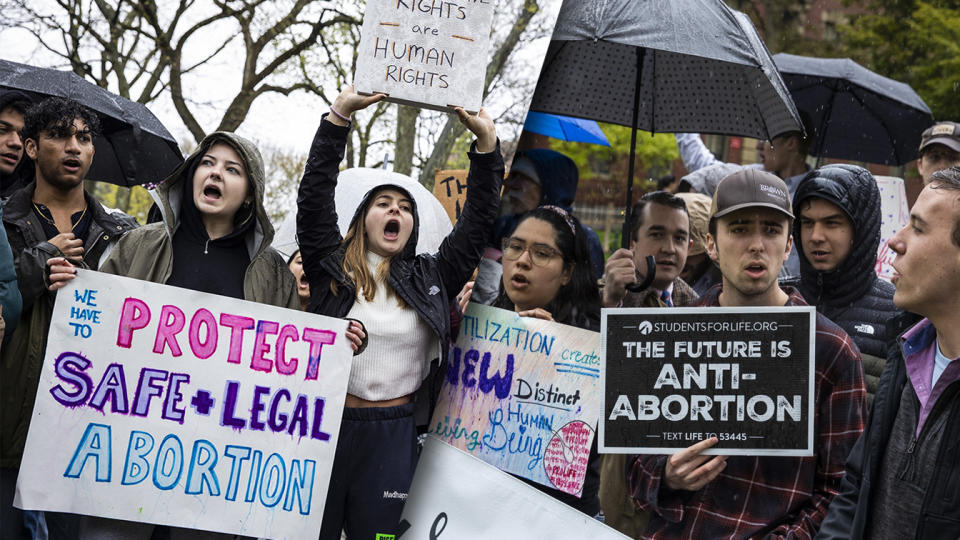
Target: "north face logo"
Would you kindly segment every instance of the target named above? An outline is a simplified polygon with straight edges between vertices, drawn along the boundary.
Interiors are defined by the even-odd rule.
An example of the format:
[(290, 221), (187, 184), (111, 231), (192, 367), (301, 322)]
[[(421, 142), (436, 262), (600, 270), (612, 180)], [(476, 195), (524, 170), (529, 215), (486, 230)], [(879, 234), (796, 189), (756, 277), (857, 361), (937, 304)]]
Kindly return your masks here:
[(873, 326), (866, 324), (861, 324), (854, 327), (858, 332), (865, 334), (873, 335), (875, 334), (875, 330)]
[(436, 285), (432, 285), (428, 291), (428, 294), (432, 296), (438, 294), (440, 290)]

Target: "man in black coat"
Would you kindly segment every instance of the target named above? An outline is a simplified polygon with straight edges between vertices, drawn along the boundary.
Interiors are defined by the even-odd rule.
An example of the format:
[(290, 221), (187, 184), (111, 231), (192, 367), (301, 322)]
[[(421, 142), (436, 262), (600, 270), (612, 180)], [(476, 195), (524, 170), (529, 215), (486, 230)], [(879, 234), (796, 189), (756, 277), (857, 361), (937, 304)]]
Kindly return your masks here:
[(791, 278), (783, 283), (798, 288), (806, 300), (821, 313), (846, 331), (856, 344), (862, 355), (869, 404), (873, 398), (885, 361), (887, 343), (900, 332), (893, 321), (900, 312), (893, 302), (894, 286), (876, 276), (875, 266), (880, 239), (881, 214), (880, 195), (875, 179), (867, 169), (851, 165), (830, 165), (807, 173), (798, 185), (793, 202), (793, 210), (797, 218), (794, 228), (794, 237), (800, 263), (801, 276)]
[(924, 317), (892, 343), (867, 428), (852, 451), (846, 465), (840, 493), (833, 501), (817, 538), (954, 539), (960, 537), (960, 360), (960, 220), (960, 166), (934, 173), (911, 210), (910, 223), (887, 242), (897, 255), (893, 263), (896, 306)]

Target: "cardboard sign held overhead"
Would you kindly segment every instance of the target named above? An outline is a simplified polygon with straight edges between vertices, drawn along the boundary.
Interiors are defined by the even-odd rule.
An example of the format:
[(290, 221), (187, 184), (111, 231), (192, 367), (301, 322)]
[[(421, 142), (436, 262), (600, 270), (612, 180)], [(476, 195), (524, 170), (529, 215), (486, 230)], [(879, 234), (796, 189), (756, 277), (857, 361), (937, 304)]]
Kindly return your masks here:
[(812, 306), (794, 307), (680, 308), (665, 309), (635, 308), (602, 310), (603, 360), (600, 366), (604, 405), (600, 426), (600, 453), (671, 454), (713, 436), (720, 442), (703, 454), (802, 456), (813, 456), (815, 311)]
[(459, 0), (455, 2), (435, 0), (367, 0), (354, 84), (357, 93), (388, 93), (390, 101), (446, 111), (448, 106), (460, 106), (471, 112), (477, 112), (481, 107), (486, 67), (489, 56), (489, 37), (494, 11), (494, 0)]
[(436, 172), (433, 193), (437, 199), (441, 202), (450, 218), (451, 222), (455, 224), (458, 220), (463, 208), (466, 199), (468, 170), (441, 170)]

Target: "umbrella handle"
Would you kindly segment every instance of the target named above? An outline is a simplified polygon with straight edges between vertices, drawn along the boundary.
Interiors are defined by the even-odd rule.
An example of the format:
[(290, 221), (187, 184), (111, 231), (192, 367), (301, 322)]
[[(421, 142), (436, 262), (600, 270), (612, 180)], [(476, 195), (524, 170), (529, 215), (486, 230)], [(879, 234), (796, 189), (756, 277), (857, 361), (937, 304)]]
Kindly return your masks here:
[(650, 287), (651, 286), (656, 274), (656, 263), (654, 258), (652, 255), (648, 255), (645, 259), (647, 269), (645, 278), (643, 282), (630, 284), (626, 286), (626, 289), (632, 292), (640, 292)]

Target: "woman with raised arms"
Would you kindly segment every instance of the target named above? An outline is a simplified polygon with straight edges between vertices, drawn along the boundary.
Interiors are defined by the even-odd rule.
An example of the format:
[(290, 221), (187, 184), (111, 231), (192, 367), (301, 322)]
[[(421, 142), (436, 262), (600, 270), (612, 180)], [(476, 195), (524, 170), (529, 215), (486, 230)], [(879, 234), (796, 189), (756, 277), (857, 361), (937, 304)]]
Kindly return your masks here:
[(504, 167), (493, 121), (484, 111), (472, 115), (458, 108), (457, 113), (462, 123), (477, 137), (469, 154), (468, 194), (459, 221), (434, 254), (416, 254), (418, 215), (414, 199), (404, 188), (386, 183), (370, 190), (356, 210), (345, 238), (339, 233), (334, 197), (339, 165), (343, 159), (352, 114), (380, 100), (382, 95), (360, 96), (349, 86), (338, 95), (328, 114), (324, 116), (312, 144), (298, 196), (297, 232), (303, 267), (312, 294), (307, 311), (351, 320), (348, 336), (359, 351), (353, 359), (340, 434), (320, 534), (321, 540), (339, 539), (343, 528), (349, 538), (370, 539), (395, 533), (417, 458), (413, 395), (422, 386), (430, 361), (440, 355), (445, 361), (451, 338), (449, 304), (476, 267), (497, 212)]

